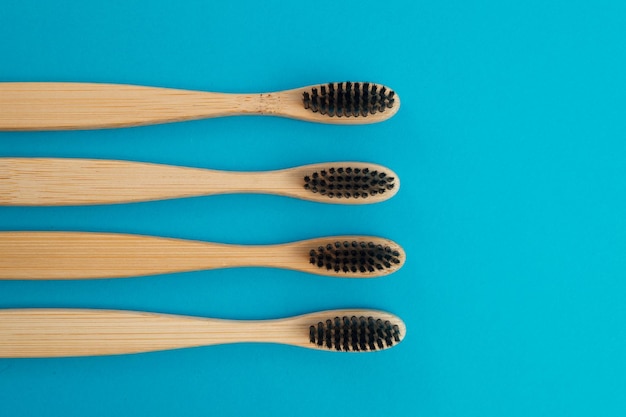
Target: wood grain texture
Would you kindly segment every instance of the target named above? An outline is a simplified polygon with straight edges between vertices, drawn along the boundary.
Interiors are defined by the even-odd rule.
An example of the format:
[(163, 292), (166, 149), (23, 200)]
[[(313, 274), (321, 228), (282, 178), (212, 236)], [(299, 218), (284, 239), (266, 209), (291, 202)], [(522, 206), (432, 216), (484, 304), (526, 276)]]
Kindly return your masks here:
[[(384, 201), (392, 197), (398, 192), (400, 184), (398, 176), (388, 168), (376, 164), (357, 162), (338, 162), (308, 165), (275, 171), (255, 172), (233, 172), (125, 161), (61, 158), (0, 158), (0, 205), (20, 206), (85, 205), (123, 203), (230, 193), (256, 193), (273, 194), (319, 202), (341, 204), (364, 204)], [(335, 167), (367, 168), (372, 172), (384, 173), (387, 178), (394, 178), (393, 187), (381, 194), (370, 195), (366, 198), (334, 198), (304, 189), (305, 177)]]
[(262, 115), (279, 116), (313, 122), (336, 124), (366, 124), (380, 122), (393, 116), (401, 104), (398, 96), (394, 107), (384, 112), (362, 117), (331, 117), (309, 111), (302, 105), (302, 92), (310, 90), (312, 86), (278, 92), (249, 94), (232, 94), (117, 84), (34, 82), (0, 82), (0, 130), (15, 131), (92, 129), (126, 127), (218, 117), (241, 115)]
[[(275, 245), (234, 245), (159, 237), (124, 234), (80, 232), (43, 232), (17, 231), (13, 232), (0, 232), (0, 279), (20, 279), (25, 280), (60, 279), (116, 278), (224, 268), (253, 266), (289, 269), (313, 274), (345, 278), (368, 278), (388, 275), (401, 268), (405, 260), (405, 253), (398, 244), (387, 239), (368, 236), (335, 236)], [(400, 262), (388, 268), (371, 272), (344, 273), (318, 267), (310, 262), (310, 250), (340, 241), (368, 241), (398, 250)]]
[(399, 326), (401, 339), (406, 335), (406, 327), (400, 318), (390, 313), (374, 310), (331, 310), (280, 319), (258, 321), (240, 321), (128, 311), (67, 309), (0, 309), (0, 358), (13, 358), (87, 356), (125, 354), (231, 343), (254, 342), (277, 343), (322, 350), (329, 350), (309, 342), (309, 327), (320, 322), (342, 316), (369, 316), (389, 321)]

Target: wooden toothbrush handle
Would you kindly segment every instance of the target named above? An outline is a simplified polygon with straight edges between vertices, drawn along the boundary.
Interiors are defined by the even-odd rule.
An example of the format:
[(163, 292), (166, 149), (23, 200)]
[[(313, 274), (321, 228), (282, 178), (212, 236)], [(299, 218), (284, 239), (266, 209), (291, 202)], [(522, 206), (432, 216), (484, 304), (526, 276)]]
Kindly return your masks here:
[[(406, 326), (400, 318), (384, 311), (358, 309), (321, 311), (290, 317), (268, 320), (228, 320), (133, 311), (76, 309), (2, 309), (0, 313), (0, 358), (64, 357), (69, 356), (90, 356), (124, 354), (220, 344), (247, 342), (260, 342), (286, 344), (314, 349), (329, 350), (324, 345), (311, 343), (311, 328), (332, 320), (366, 317), (374, 319), (378, 322), (395, 324), (398, 336), (402, 338), (406, 335)], [(394, 344), (386, 341), (388, 348)]]
[(8, 82), (0, 84), (0, 130), (12, 131), (94, 129), (134, 126), (258, 112), (259, 95), (241, 95), (127, 85), (88, 83)]
[[(241, 246), (148, 236), (108, 233), (68, 232), (39, 232), (19, 231), (17, 232), (0, 232), (0, 279), (69, 279), (114, 278), (148, 275), (250, 265), (264, 265), (266, 258), (281, 260), (280, 256), (272, 257), (272, 246)], [(289, 252), (283, 257), (290, 257)]]
[(0, 358), (54, 357), (75, 356), (91, 356), (135, 353), (251, 340), (250, 332), (254, 333), (254, 327), (250, 323), (142, 312), (125, 311), (67, 309), (9, 309), (0, 311)]
[[(0, 231), (0, 280), (22, 280), (119, 278), (236, 267), (263, 267), (287, 269), (319, 275), (347, 278), (373, 278), (393, 273), (403, 265), (405, 256), (400, 247), (392, 241), (372, 236), (330, 236), (279, 244), (253, 245), (238, 245), (128, 234), (85, 232), (25, 231)], [(385, 268), (381, 265), (376, 269), (340, 273), (332, 268), (322, 267), (316, 262), (311, 262), (311, 251), (325, 246), (352, 242), (356, 245), (356, 241), (366, 241), (383, 251), (383, 246), (397, 251), (398, 261)]]
[[(0, 205), (34, 205), (38, 206), (57, 205), (84, 205), (122, 203), (225, 193), (250, 192), (256, 190), (269, 192), (273, 190), (262, 190), (263, 179), (268, 177), (268, 173), (252, 173), (230, 172), (138, 162), (65, 158), (0, 158)], [(277, 182), (278, 178), (272, 184), (277, 187), (285, 187), (285, 183)]]

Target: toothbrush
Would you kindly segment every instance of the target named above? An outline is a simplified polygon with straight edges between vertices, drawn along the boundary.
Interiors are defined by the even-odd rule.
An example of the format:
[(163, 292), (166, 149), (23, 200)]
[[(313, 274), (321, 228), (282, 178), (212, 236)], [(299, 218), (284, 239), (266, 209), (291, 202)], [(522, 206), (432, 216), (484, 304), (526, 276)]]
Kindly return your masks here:
[(380, 122), (393, 116), (399, 108), (401, 102), (395, 92), (383, 85), (365, 82), (343, 82), (309, 86), (277, 92), (249, 94), (231, 94), (118, 84), (39, 82), (0, 82), (0, 130), (10, 131), (91, 129), (125, 127), (238, 115), (262, 115), (279, 116), (313, 122), (336, 124), (364, 124)]
[(284, 344), (320, 350), (352, 352), (369, 352), (387, 349), (401, 342), (406, 335), (406, 326), (399, 317), (383, 311), (358, 309), (324, 311), (281, 319), (249, 321), (216, 319), (132, 311), (73, 309), (0, 309), (0, 358), (72, 357), (128, 354), (232, 343), (269, 343)]
[(275, 171), (255, 172), (233, 172), (124, 161), (62, 158), (0, 158), (0, 205), (13, 206), (21, 205), (25, 206), (84, 205), (123, 203), (228, 193), (260, 193), (275, 194), (324, 203), (361, 204), (381, 202), (394, 196), (399, 188), (399, 180), (396, 174), (388, 168), (375, 164), (356, 162), (338, 162), (308, 165)]
[(236, 245), (127, 234), (81, 232), (63, 232), (3, 231), (0, 235), (0, 280), (20, 279), (25, 280), (116, 278), (235, 267), (269, 267), (287, 269), (327, 276), (353, 278), (381, 277), (392, 273), (403, 267), (406, 255), (397, 243), (383, 238), (366, 236), (333, 236), (273, 245)]

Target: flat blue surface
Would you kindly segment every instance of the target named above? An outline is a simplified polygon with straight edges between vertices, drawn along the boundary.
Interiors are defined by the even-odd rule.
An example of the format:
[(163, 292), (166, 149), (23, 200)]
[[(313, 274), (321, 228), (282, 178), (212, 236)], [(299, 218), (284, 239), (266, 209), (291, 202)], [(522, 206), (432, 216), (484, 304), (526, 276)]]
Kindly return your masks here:
[(124, 232), (233, 243), (276, 243), (334, 234), (382, 235), (403, 244), (409, 257), (404, 269), (389, 277), (373, 280), (342, 280), (260, 268), (220, 270), (120, 280), (28, 282), (0, 282), (0, 308), (53, 307), (115, 308), (241, 319), (272, 318), (331, 308), (368, 307), (392, 311), (405, 319), (409, 335), (399, 347), (377, 354), (336, 354), (276, 345), (231, 345), (135, 355), (93, 358), (0, 360), (0, 416), (310, 416), (314, 415), (409, 416), (622, 416), (626, 414), (626, 256), (625, 3), (619, 1), (525, 2), (300, 2), (114, 1), (105, 2), (4, 0), (0, 9), (0, 81), (99, 81), (229, 92), (264, 92), (341, 80), (371, 80), (392, 86), (402, 98), (402, 107), (394, 119), (378, 125), (342, 127), (263, 117), (229, 118), (116, 130), (61, 132), (0, 133), (0, 156), (43, 156), (123, 159), (232, 170), (266, 170), (324, 161), (363, 160), (390, 166), (402, 178), (402, 189), (394, 199), (377, 205), (351, 207), (319, 204), (272, 196), (221, 196), (113, 206), (56, 208), (0, 208), (0, 230), (56, 230)]

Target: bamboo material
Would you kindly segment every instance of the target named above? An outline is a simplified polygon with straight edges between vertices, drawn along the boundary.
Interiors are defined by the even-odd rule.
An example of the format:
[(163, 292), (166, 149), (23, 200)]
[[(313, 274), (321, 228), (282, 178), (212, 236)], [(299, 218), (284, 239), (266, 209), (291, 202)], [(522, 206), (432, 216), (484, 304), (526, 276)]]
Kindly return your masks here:
[(0, 83), (0, 130), (18, 131), (35, 130), (64, 130), (127, 127), (217, 117), (240, 115), (262, 115), (279, 116), (313, 122), (336, 124), (366, 124), (380, 122), (394, 116), (400, 105), (400, 100), (396, 95), (393, 107), (365, 117), (332, 117), (304, 109), (303, 94), (318, 86), (311, 86), (278, 92), (254, 94), (228, 94), (131, 85), (87, 83), (23, 82)]
[[(381, 202), (394, 196), (399, 188), (399, 179), (393, 171), (380, 165), (356, 162), (338, 162), (308, 165), (275, 171), (255, 172), (233, 172), (124, 161), (59, 158), (0, 158), (0, 205), (16, 206), (21, 205), (86, 205), (120, 203), (231, 193), (259, 193), (274, 194), (325, 203), (362, 204)], [(373, 185), (359, 181), (350, 183), (350, 187), (367, 185), (368, 189), (363, 189), (358, 197), (332, 196), (305, 189), (305, 178), (333, 168), (367, 169), (370, 173), (380, 173), (374, 176), (374, 182), (384, 176), (380, 181), (385, 186)]]
[[(14, 232), (0, 232), (0, 279), (21, 279), (26, 280), (61, 279), (116, 278), (224, 268), (257, 266), (290, 269), (320, 275), (350, 278), (364, 278), (384, 276), (401, 268), (405, 260), (405, 253), (398, 244), (384, 238), (365, 236), (335, 236), (274, 245), (234, 245), (138, 235), (82, 232), (43, 232), (18, 231)], [(387, 267), (363, 272), (346, 272), (320, 267), (311, 261), (311, 251), (336, 242), (370, 242), (396, 251), (398, 263), (391, 264)]]
[(256, 342), (285, 344), (321, 350), (331, 350), (327, 347), (310, 341), (310, 327), (337, 317), (370, 317), (398, 325), (399, 338), (390, 345), (384, 344), (381, 349), (385, 349), (399, 343), (406, 335), (406, 326), (399, 317), (383, 311), (354, 309), (325, 311), (280, 319), (249, 321), (229, 320), (129, 311), (72, 309), (0, 309), (0, 358), (11, 358), (90, 356), (125, 354), (233, 343)]

